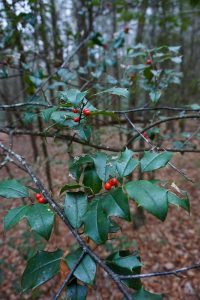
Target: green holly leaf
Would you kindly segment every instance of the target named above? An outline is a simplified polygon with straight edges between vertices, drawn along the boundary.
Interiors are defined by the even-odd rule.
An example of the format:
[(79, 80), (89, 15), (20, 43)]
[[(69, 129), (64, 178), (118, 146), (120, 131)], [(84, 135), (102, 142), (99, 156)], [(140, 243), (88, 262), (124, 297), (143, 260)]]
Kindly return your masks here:
[(93, 159), (96, 170), (97, 173), (100, 179), (105, 182), (111, 177), (118, 177), (119, 175), (117, 171), (116, 164), (116, 159), (113, 159), (103, 153), (97, 153), (92, 157)]
[(101, 190), (102, 186), (102, 182), (98, 176), (96, 171), (94, 167), (91, 167), (89, 166), (85, 168), (84, 171), (83, 183), (85, 187), (89, 187), (95, 194), (99, 192)]
[(85, 97), (87, 93), (87, 91), (83, 92), (81, 92), (77, 89), (69, 89), (69, 90), (62, 92), (58, 93), (60, 94), (58, 95), (60, 100), (73, 104), (76, 108)]
[(149, 152), (144, 152), (144, 155), (140, 162), (142, 172), (149, 172), (154, 170), (159, 169), (167, 165), (168, 161), (169, 162), (173, 155), (171, 152), (165, 152), (157, 153), (151, 152), (147, 151)]
[(149, 94), (150, 98), (153, 103), (156, 103), (160, 98), (162, 94), (161, 90), (152, 90)]
[(57, 274), (60, 270), (60, 263), (63, 255), (63, 251), (62, 250), (58, 250), (54, 252), (38, 251), (28, 262), (25, 270), (22, 276), (21, 283), (22, 288), (24, 292), (30, 289), (36, 288), (49, 280)]
[(101, 198), (96, 197), (93, 200), (88, 206), (87, 212), (86, 213), (84, 217), (85, 233), (88, 236), (97, 244), (104, 244), (108, 237), (109, 227), (109, 221), (105, 212), (102, 206), (102, 203)]
[(126, 220), (129, 221), (131, 220), (130, 214), (130, 210), (127, 197), (123, 192), (121, 188), (117, 188), (102, 196), (102, 204), (103, 208), (105, 211), (107, 216), (116, 216)]
[[(85, 256), (76, 269), (73, 274), (76, 278), (83, 282), (87, 284), (92, 285), (96, 274), (96, 265), (95, 263), (89, 255), (85, 255)], [(77, 261), (81, 255), (82, 251), (83, 250), (79, 248), (74, 252), (67, 255), (65, 259), (70, 269), (73, 269)]]
[(85, 300), (87, 295), (87, 287), (79, 284), (75, 281), (73, 279), (72, 284), (71, 282), (68, 286), (67, 284), (66, 299), (67, 300)]
[(164, 221), (167, 215), (168, 209), (167, 190), (164, 189), (159, 187), (148, 181), (142, 180), (138, 181), (129, 182), (125, 185), (125, 189), (130, 197), (135, 200), (138, 205), (143, 207), (149, 212), (161, 220)]
[(72, 127), (77, 126), (77, 122), (76, 124), (73, 120), (75, 114), (70, 112), (64, 111), (56, 111), (51, 114), (50, 119), (56, 123), (57, 125), (61, 126), (65, 126), (70, 128), (74, 128)]
[(22, 198), (29, 197), (29, 195), (27, 187), (23, 186), (21, 183), (14, 179), (10, 179), (12, 180), (5, 180), (0, 182), (0, 195), (1, 197), (10, 198)]
[(57, 107), (55, 107), (57, 106), (53, 107), (42, 110), (40, 114), (41, 114), (41, 116), (45, 122), (49, 122), (52, 114), (54, 112), (57, 110)]
[(16, 208), (10, 209), (6, 216), (4, 218), (4, 229), (7, 230), (8, 230), (20, 222), (26, 215), (28, 211), (29, 207), (30, 206), (21, 206)]
[(189, 212), (190, 212), (190, 203), (188, 198), (183, 198), (185, 199), (180, 198), (176, 195), (173, 193), (168, 191), (167, 195), (168, 203), (169, 203), (182, 208)]
[(49, 240), (51, 233), (54, 221), (54, 214), (50, 208), (49, 209), (49, 205), (40, 204), (37, 204), (29, 206), (29, 208), (26, 215), (26, 218), (31, 228), (40, 235), (47, 240)]
[[(122, 275), (129, 275), (140, 274), (142, 265), (140, 261), (140, 257), (136, 254), (131, 254), (131, 252), (130, 251), (122, 250), (124, 251), (119, 251), (112, 254), (106, 258), (106, 264), (116, 273)], [(127, 280), (123, 280), (123, 281), (128, 287), (136, 289), (140, 289), (141, 287), (141, 283), (140, 279), (129, 279)]]
[(80, 185), (76, 183), (70, 183), (72, 184), (67, 184), (62, 187), (60, 191), (60, 195), (61, 194), (66, 191), (69, 190), (78, 189), (76, 188), (81, 188), (81, 185)]
[(137, 167), (138, 163), (138, 161), (133, 159), (133, 151), (130, 150), (126, 148), (127, 149), (123, 152), (121, 154), (117, 162), (117, 170), (120, 176), (123, 177), (127, 176), (128, 175)]
[(142, 288), (140, 290), (133, 294), (133, 299), (136, 300), (161, 300), (163, 299), (162, 295), (158, 294), (151, 293), (147, 291)]
[(87, 203), (87, 198), (83, 192), (68, 192), (65, 197), (64, 206), (65, 215), (70, 223), (74, 228), (79, 228), (81, 225), (83, 221), (83, 216), (85, 213), (87, 209), (88, 201)]
[(88, 126), (79, 126), (78, 130), (78, 134), (81, 139), (87, 142), (89, 141), (92, 133), (92, 131), (91, 127), (87, 125)]
[(108, 93), (116, 95), (126, 97), (124, 98), (128, 98), (129, 96), (129, 91), (125, 88), (114, 87), (110, 89), (109, 89), (103, 92), (108, 92)]

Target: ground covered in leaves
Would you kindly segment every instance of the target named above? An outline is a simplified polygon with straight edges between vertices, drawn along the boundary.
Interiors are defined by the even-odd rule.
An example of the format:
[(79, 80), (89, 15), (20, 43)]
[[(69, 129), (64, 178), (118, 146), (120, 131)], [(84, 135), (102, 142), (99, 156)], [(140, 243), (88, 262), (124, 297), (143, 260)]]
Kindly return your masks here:
[[(183, 170), (189, 177), (193, 179), (194, 183), (188, 181), (175, 171), (168, 167), (156, 173), (156, 178), (169, 179), (171, 183), (175, 183), (180, 188), (189, 192), (191, 203), (191, 211), (190, 215), (183, 210), (175, 207), (170, 208), (166, 221), (162, 223), (154, 217), (145, 212), (145, 224), (136, 230), (134, 222), (139, 224), (134, 216), (136, 209), (134, 203), (131, 203), (131, 209), (133, 217), (133, 223), (119, 221), (123, 231), (117, 235), (117, 239), (108, 241), (105, 247), (100, 247), (96, 250), (101, 257), (105, 257), (117, 247), (121, 249), (139, 249), (143, 264), (142, 273), (168, 270), (185, 266), (191, 265), (200, 261), (199, 253), (200, 245), (200, 161), (199, 154), (188, 153), (183, 155), (179, 154), (174, 155), (173, 162), (178, 168)], [(0, 299), (9, 300), (40, 299), (51, 299), (57, 289), (62, 282), (64, 274), (61, 274), (47, 283), (42, 287), (35, 290), (31, 293), (21, 294), (20, 289), (20, 276), (23, 272), (27, 260), (34, 252), (39, 247), (52, 251), (58, 248), (62, 248), (66, 253), (75, 247), (75, 242), (71, 234), (58, 219), (56, 226), (49, 242), (46, 246), (43, 240), (30, 231), (25, 222), (21, 222), (18, 226), (5, 233), (1, 224), (1, 234), (0, 245), (1, 249), (0, 264), (0, 279), (1, 283), (0, 294)], [(156, 293), (163, 293), (164, 299), (176, 300), (180, 299), (185, 300), (195, 300), (200, 299), (200, 270), (191, 270), (181, 276), (156, 277), (143, 280), (145, 288)], [(49, 151), (52, 156), (51, 162), (53, 183), (55, 192), (54, 197), (62, 202), (63, 201), (58, 198), (60, 187), (69, 182), (67, 167), (67, 162), (62, 159), (68, 159), (66, 146), (59, 142), (54, 145), (52, 140), (48, 140), (48, 147)], [(89, 288), (89, 300), (96, 299), (121, 299), (122, 297), (114, 284), (110, 280), (105, 273), (98, 269), (98, 276), (94, 287)], [(32, 162), (32, 151), (31, 151), (28, 137), (15, 137), (14, 150), (21, 154), (30, 162)], [(11, 200), (1, 198), (0, 214), (1, 220), (8, 210), (18, 205), (22, 204), (22, 200)], [(9, 170), (1, 170), (0, 176), (1, 180), (9, 176), (8, 173), (15, 178), (24, 178), (25, 182), (30, 184), (23, 172), (18, 170), (11, 165)], [(34, 165), (34, 169), (38, 175), (46, 181), (44, 173), (44, 167), (45, 161), (42, 155)], [(109, 140), (110, 145), (116, 145), (117, 138), (113, 136), (112, 139), (105, 136), (104, 141)], [(80, 146), (74, 146), (74, 151), (76, 155), (80, 152)], [(6, 135), (1, 135), (1, 140), (7, 141)], [(37, 139), (38, 147), (41, 147), (41, 140)]]

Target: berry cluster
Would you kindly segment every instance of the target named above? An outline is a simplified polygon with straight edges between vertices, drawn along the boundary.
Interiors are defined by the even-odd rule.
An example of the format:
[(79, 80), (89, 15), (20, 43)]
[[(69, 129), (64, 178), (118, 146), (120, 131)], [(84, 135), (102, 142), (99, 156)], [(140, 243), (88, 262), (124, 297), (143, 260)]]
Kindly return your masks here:
[(104, 184), (105, 191), (106, 190), (110, 190), (113, 186), (117, 187), (118, 185), (118, 180), (115, 178), (111, 178), (109, 181)]
[[(84, 108), (83, 111), (82, 110), (84, 116), (87, 117), (91, 114), (90, 110), (86, 108)], [(80, 117), (76, 117), (72, 120), (74, 120), (74, 122), (79, 122), (80, 121)], [(78, 109), (74, 108), (72, 110), (73, 113), (78, 113), (79, 112)]]
[(38, 203), (43, 204), (47, 203), (47, 202), (42, 195), (43, 194), (39, 194), (39, 193), (35, 195), (36, 200), (37, 198)]

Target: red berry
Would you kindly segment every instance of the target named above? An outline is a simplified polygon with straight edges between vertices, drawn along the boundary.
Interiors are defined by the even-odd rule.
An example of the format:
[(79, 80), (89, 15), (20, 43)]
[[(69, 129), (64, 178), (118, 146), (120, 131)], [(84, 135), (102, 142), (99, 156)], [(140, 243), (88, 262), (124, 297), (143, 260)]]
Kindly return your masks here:
[(42, 204), (46, 203), (46, 200), (41, 196), (38, 200), (39, 203)]
[(75, 108), (73, 109), (72, 110), (73, 113), (78, 113), (78, 109)]
[(104, 187), (106, 190), (110, 190), (112, 186), (110, 186), (112, 185), (108, 182), (104, 184)]
[(147, 59), (146, 62), (147, 65), (151, 65), (152, 64), (152, 60), (151, 59)]
[(89, 116), (91, 113), (89, 109), (83, 109), (83, 113), (85, 116)]
[(118, 184), (118, 182), (116, 178), (111, 178), (109, 181), (110, 185), (113, 186), (117, 186)]
[(145, 132), (142, 134), (144, 138), (148, 139), (148, 135), (147, 132)]
[(78, 117), (76, 117), (72, 120), (74, 120), (74, 122), (79, 122), (80, 118)]
[(42, 198), (42, 195), (38, 193), (35, 195), (35, 198), (38, 200), (41, 196)]

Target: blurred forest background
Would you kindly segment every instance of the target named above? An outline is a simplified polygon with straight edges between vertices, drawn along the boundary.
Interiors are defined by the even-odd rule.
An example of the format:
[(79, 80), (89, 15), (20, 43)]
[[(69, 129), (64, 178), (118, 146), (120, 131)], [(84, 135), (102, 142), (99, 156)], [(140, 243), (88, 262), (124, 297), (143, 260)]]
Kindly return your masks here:
[[(198, 0), (184, 0), (180, 1), (174, 0), (164, 1), (145, 0), (127, 1), (123, 0), (109, 1), (92, 0), (60, 1), (51, 0), (47, 1), (37, 0), (24, 1), (0, 0), (0, 7), (1, 16), (0, 21), (0, 95), (2, 103), (13, 103), (33, 94), (35, 86), (38, 86), (45, 77), (50, 74), (65, 61), (72, 49), (82, 41), (91, 33), (92, 39), (79, 51), (70, 68), (60, 70), (59, 76), (63, 79), (60, 83), (58, 79), (53, 78), (48, 88), (51, 98), (55, 97), (55, 88), (63, 89), (65, 85), (82, 87), (85, 83), (87, 88), (93, 84), (93, 89), (97, 85), (110, 86), (111, 84), (127, 87), (131, 84), (124, 66), (135, 64), (137, 57), (127, 57), (128, 49), (140, 43), (149, 48), (159, 47), (164, 45), (171, 46), (181, 46), (182, 61), (177, 67), (177, 72), (181, 72), (180, 85), (172, 87), (162, 98), (162, 103), (179, 104), (186, 104), (193, 103), (198, 100), (200, 87), (199, 77), (200, 73), (199, 47), (200, 41), (200, 5)], [(144, 97), (137, 96), (136, 103), (141, 103), (145, 101)]]

